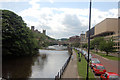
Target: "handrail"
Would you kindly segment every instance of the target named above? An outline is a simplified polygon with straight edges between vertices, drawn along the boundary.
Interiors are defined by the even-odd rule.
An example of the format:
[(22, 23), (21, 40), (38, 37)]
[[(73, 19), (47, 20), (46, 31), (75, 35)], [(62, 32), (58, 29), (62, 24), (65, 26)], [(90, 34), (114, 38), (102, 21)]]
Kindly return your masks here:
[(55, 80), (57, 80), (61, 79), (61, 77), (63, 74), (71, 58), (72, 52), (72, 48), (68, 48), (68, 51), (70, 54), (69, 58), (67, 60), (58, 73), (55, 77)]

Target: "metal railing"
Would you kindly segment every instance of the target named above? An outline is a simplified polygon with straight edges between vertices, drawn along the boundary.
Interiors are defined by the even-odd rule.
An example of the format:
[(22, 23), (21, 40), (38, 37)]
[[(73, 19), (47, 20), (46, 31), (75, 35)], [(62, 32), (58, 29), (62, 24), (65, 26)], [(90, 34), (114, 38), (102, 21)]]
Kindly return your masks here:
[(65, 69), (67, 66), (71, 58), (71, 54), (63, 66), (55, 77), (55, 80), (61, 79), (61, 75), (62, 77), (64, 70), (65, 72)]
[(55, 77), (55, 80), (57, 80), (61, 79), (61, 77), (63, 74), (71, 58), (72, 53), (71, 49), (72, 50), (71, 48), (69, 52), (69, 49), (68, 51), (70, 54), (69, 58), (67, 60), (60, 70)]

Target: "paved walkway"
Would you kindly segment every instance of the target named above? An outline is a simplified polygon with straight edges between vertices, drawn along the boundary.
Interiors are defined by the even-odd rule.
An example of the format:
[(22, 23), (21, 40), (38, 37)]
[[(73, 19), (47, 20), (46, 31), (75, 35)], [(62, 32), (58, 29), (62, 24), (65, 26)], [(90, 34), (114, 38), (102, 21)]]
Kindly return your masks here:
[(98, 58), (105, 67), (108, 73), (110, 71), (120, 74), (119, 72), (119, 68), (118, 63), (119, 65), (118, 61), (110, 60), (95, 54), (92, 54), (92, 56)]
[(73, 61), (71, 56), (71, 59), (68, 65), (65, 70), (65, 71), (62, 76), (62, 78), (79, 78), (77, 67), (77, 57), (75, 51), (73, 49)]

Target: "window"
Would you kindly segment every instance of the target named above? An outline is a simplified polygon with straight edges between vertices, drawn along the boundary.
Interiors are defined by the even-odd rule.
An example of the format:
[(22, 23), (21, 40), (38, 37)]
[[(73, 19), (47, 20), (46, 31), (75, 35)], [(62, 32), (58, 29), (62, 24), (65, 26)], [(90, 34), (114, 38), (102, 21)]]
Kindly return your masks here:
[(116, 75), (112, 75), (108, 77), (111, 78), (116, 78), (117, 80), (118, 76)]
[(105, 78), (107, 78), (107, 74), (106, 73)]
[(104, 78), (106, 74), (103, 74)]
[(96, 68), (96, 65), (93, 67)]
[(102, 66), (98, 66), (97, 69), (106, 69)]

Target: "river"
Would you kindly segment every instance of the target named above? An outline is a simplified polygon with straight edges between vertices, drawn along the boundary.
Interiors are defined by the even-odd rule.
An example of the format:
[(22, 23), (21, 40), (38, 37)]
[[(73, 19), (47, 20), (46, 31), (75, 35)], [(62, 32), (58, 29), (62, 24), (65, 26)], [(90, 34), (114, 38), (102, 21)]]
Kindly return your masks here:
[(55, 50), (39, 50), (39, 52), (40, 56), (28, 57), (20, 58), (8, 59), (3, 61), (2, 66), (2, 74), (3, 78), (54, 78), (57, 73), (62, 67), (69, 56), (68, 51), (66, 50), (61, 50), (65, 48), (64, 46), (64, 48), (60, 46), (61, 47), (57, 46), (58, 47), (54, 46), (52, 47), (51, 45), (50, 49), (51, 47), (54, 48), (58, 48)]

